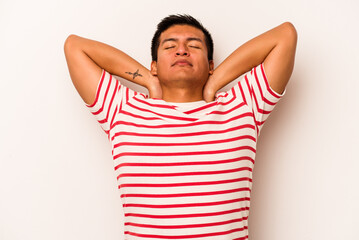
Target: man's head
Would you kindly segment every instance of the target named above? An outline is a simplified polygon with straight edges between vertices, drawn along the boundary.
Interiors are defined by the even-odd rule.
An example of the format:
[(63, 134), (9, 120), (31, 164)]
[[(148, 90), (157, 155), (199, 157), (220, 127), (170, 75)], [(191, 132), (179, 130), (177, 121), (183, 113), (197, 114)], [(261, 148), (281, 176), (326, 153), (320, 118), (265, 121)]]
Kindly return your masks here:
[(156, 76), (160, 81), (162, 88), (173, 89), (190, 89), (197, 93), (201, 93), (202, 89), (209, 77), (213, 72), (213, 42), (209, 33), (197, 20), (190, 16), (186, 15), (172, 15), (162, 20), (158, 25), (158, 28), (153, 38), (152, 45), (152, 56), (153, 60), (151, 66), (151, 73)]
[(208, 31), (200, 22), (191, 16), (189, 15), (171, 15), (161, 20), (162, 21), (157, 25), (157, 29), (152, 39), (151, 49), (152, 61), (157, 61), (158, 54), (158, 50), (160, 43), (160, 37), (162, 33), (171, 27), (175, 25), (188, 25), (196, 28), (202, 31), (205, 37), (205, 43), (207, 48), (208, 56), (208, 61), (214, 60), (213, 59), (213, 50), (214, 52), (213, 40), (210, 33)]

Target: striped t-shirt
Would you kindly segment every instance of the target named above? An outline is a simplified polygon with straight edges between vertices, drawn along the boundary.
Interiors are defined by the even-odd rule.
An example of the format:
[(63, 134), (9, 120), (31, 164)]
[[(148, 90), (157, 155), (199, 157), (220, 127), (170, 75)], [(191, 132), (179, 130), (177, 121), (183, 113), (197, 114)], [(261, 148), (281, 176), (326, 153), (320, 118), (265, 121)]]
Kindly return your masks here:
[(125, 240), (164, 239), (218, 240), (248, 239), (248, 220), (253, 169), (258, 135), (265, 121), (282, 95), (276, 93), (270, 88), (262, 64), (250, 70), (230, 91), (218, 93), (214, 102), (200, 102), (179, 104), (166, 102), (160, 99), (152, 99), (145, 95), (134, 91), (124, 86), (113, 76), (104, 70), (97, 89), (96, 98), (92, 105), (87, 105), (106, 133), (111, 143), (115, 171), (124, 212), (125, 232)]

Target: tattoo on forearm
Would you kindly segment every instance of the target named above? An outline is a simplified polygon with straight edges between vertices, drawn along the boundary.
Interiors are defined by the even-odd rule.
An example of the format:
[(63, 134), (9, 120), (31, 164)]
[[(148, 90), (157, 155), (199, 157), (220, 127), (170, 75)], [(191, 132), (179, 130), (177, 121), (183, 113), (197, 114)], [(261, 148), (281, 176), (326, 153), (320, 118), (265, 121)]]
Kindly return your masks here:
[(129, 72), (125, 72), (126, 74), (133, 75), (132, 81), (133, 80), (138, 76), (141, 77), (143, 76), (140, 74), (139, 73), (139, 69), (137, 69), (137, 71), (133, 73)]

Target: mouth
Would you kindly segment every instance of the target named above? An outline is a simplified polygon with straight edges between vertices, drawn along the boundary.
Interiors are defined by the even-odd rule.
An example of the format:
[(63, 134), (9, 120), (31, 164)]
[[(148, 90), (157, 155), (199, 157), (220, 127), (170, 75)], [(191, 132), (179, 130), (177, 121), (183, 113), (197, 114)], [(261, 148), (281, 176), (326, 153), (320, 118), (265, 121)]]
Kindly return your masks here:
[(177, 66), (175, 65), (180, 66), (192, 66), (192, 65), (189, 61), (185, 60), (179, 60), (175, 61), (172, 65), (173, 66)]

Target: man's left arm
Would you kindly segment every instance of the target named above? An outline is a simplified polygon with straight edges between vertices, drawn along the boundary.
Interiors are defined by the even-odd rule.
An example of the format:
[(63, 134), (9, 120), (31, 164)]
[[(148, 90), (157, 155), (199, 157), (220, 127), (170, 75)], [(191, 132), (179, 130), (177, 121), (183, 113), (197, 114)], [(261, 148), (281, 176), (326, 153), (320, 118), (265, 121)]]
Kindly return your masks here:
[(258, 65), (263, 63), (267, 78), (271, 88), (279, 94), (283, 92), (289, 80), (293, 70), (294, 64), (297, 40), (297, 33), (295, 28), (290, 22), (286, 22), (250, 40), (238, 48), (218, 66), (208, 80), (203, 92), (204, 100), (208, 102), (213, 100), (216, 92), (227, 84)]

